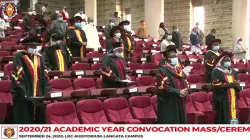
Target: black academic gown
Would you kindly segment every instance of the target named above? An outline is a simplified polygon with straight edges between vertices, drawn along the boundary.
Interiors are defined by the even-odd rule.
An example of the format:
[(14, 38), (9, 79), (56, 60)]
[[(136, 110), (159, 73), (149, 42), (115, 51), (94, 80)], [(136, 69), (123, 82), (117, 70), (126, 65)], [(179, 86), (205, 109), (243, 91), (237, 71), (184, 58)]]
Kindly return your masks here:
[(48, 69), (53, 70), (66, 71), (71, 68), (72, 62), (72, 60), (70, 52), (68, 50), (66, 43), (63, 41), (58, 41), (57, 44), (53, 45), (54, 46), (49, 45), (48, 47), (44, 48), (44, 52), (45, 56), (43, 57), (45, 60), (45, 65), (46, 65)]
[(32, 42), (37, 43), (42, 43), (42, 45), (45, 45), (48, 41), (49, 43), (50, 37), (50, 35), (47, 28), (45, 27), (44, 27), (40, 30), (38, 30), (35, 28), (30, 31), (28, 37), (27, 37), (21, 42), (24, 43), (28, 43)]
[[(176, 81), (174, 81), (178, 79), (178, 81), (182, 82), (184, 86), (186, 86), (185, 81), (185, 77), (184, 72), (182, 72), (182, 76), (180, 76), (174, 71), (167, 66), (162, 66), (164, 67), (159, 68), (156, 75), (156, 85), (158, 89), (157, 94), (158, 99), (157, 100), (157, 114), (158, 112), (157, 118), (158, 124), (186, 124), (187, 122), (186, 115), (185, 102), (184, 98), (180, 98), (180, 93), (181, 87), (178, 87)], [(167, 77), (167, 79), (164, 84), (162, 82), (165, 77)]]
[[(118, 57), (112, 54), (107, 54), (102, 62), (102, 71), (108, 73), (112, 70), (112, 74), (111, 77), (106, 77), (108, 76), (103, 75), (103, 80), (102, 84), (103, 88), (121, 88), (126, 86), (126, 84), (124, 83), (119, 82), (119, 80), (125, 80), (126, 75), (126, 67), (126, 63), (124, 59), (120, 57)], [(122, 77), (122, 74), (117, 65), (118, 64), (114, 62), (117, 60), (121, 60), (123, 63), (124, 68), (123, 70), (125, 73), (123, 73), (123, 74), (125, 77)]]
[(69, 28), (66, 33), (66, 39), (68, 47), (72, 55), (72, 57), (80, 57), (82, 58), (86, 56), (86, 46), (87, 40), (85, 32), (82, 29), (73, 26), (69, 27)]
[(239, 99), (239, 95), (240, 87), (236, 87), (231, 83), (234, 82), (236, 80), (238, 80), (238, 76), (236, 71), (232, 69), (231, 68), (231, 73), (227, 73), (223, 72), (225, 69), (221, 67), (219, 68), (216, 67), (213, 71), (212, 73), (212, 77), (213, 83), (212, 82), (213, 88), (213, 108), (216, 112), (216, 123), (219, 124), (230, 124), (231, 119), (234, 118), (238, 118), (238, 114), (237, 101)]
[(36, 123), (45, 123), (44, 114), (43, 115), (43, 110), (42, 108), (38, 108), (34, 109), (34, 105), (31, 101), (27, 99), (27, 97), (42, 96), (49, 91), (50, 91), (50, 86), (49, 82), (48, 75), (46, 68), (40, 56), (36, 55), (31, 55), (27, 52), (25, 51), (21, 51), (16, 54), (14, 59), (13, 66), (13, 71), (11, 74), (12, 86), (11, 91), (13, 98), (13, 123), (16, 124), (30, 124), (34, 123), (34, 118), (36, 118)]
[(124, 44), (124, 53), (123, 51), (124, 55), (124, 58), (130, 57), (128, 56), (131, 54), (131, 50), (133, 50), (134, 40), (133, 38), (130, 34), (126, 32), (122, 32), (121, 35), (121, 39), (123, 40)]
[(219, 53), (215, 53), (214, 51), (210, 50), (206, 52), (204, 57), (205, 73), (205, 79), (206, 83), (210, 83), (213, 81), (211, 80), (212, 78), (211, 74), (213, 69), (214, 69), (214, 65), (215, 61), (219, 55)]

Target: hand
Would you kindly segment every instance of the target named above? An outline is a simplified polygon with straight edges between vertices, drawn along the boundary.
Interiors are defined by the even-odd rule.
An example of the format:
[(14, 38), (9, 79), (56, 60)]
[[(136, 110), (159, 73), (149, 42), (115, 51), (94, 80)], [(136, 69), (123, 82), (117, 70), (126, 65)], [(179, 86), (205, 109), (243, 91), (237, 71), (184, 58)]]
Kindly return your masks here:
[(239, 81), (235, 81), (234, 83), (233, 81), (233, 86), (236, 87), (240, 87), (240, 82)]
[(188, 91), (186, 87), (184, 90), (183, 88), (180, 92), (180, 97), (186, 97), (188, 95)]
[(105, 76), (110, 77), (112, 73), (112, 71), (111, 69), (109, 73), (107, 73), (102, 71), (102, 74), (107, 75)]

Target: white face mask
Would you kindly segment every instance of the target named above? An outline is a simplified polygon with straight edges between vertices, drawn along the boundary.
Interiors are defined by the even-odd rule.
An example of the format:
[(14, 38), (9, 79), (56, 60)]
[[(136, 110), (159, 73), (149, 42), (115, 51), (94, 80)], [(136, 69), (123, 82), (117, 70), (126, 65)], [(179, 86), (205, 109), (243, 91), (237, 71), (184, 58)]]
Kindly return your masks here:
[(115, 38), (120, 39), (121, 37), (121, 33), (115, 33), (114, 37), (115, 35)]
[(28, 15), (32, 15), (34, 13), (32, 12), (28, 12)]
[(30, 54), (34, 54), (38, 51), (34, 48), (28, 48), (28, 52), (32, 53)]

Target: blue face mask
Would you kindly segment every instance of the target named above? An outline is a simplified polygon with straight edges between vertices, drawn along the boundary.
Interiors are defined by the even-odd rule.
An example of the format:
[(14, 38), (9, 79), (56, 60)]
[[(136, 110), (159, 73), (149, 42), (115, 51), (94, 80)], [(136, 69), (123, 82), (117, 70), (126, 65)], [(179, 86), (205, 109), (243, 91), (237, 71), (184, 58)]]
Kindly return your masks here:
[(178, 58), (171, 58), (171, 63), (170, 64), (174, 66), (176, 66), (178, 63)]
[(175, 29), (175, 32), (179, 32), (179, 29)]
[(221, 46), (213, 46), (212, 50), (214, 51), (218, 51), (220, 47)]
[(82, 28), (82, 24), (78, 22), (74, 24), (76, 25), (75, 26), (79, 28)]
[(82, 14), (85, 12), (81, 11), (78, 13)]
[(231, 62), (229, 60), (228, 62), (224, 62), (223, 66), (226, 68), (229, 68), (231, 66)]
[(118, 57), (121, 57), (121, 54), (117, 52), (114, 54)]
[(63, 21), (63, 17), (59, 17), (58, 20), (59, 21)]

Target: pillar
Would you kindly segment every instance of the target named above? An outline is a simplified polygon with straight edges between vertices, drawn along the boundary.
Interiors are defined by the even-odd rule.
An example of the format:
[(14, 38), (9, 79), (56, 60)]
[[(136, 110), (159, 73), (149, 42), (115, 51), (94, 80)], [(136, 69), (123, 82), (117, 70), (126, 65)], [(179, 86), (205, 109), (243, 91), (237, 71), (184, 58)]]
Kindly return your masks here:
[(247, 52), (247, 59), (249, 59), (249, 55), (250, 51), (249, 46), (249, 0), (240, 0), (240, 3), (239, 0), (233, 0), (233, 2), (232, 7), (233, 5), (232, 12), (232, 16), (233, 20), (232, 24), (232, 28), (233, 46), (234, 44), (233, 48), (235, 47), (236, 41), (238, 37), (242, 37), (245, 45), (248, 49)]
[(92, 17), (94, 20), (95, 25), (97, 22), (97, 0), (85, 0), (85, 13), (87, 16), (88, 17)]
[(159, 39), (158, 30), (160, 22), (164, 22), (164, 0), (144, 0), (145, 7), (144, 13), (145, 11), (145, 22), (148, 28), (148, 30), (149, 34), (155, 38)]

